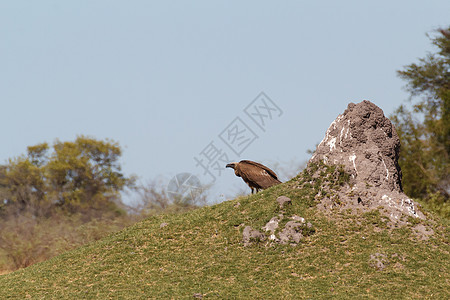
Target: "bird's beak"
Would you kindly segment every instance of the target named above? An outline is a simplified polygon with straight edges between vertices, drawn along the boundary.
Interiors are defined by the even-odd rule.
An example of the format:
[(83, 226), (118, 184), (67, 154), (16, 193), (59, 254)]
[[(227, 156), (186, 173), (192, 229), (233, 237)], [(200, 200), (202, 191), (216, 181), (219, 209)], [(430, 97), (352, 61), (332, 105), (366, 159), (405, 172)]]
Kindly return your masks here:
[(233, 168), (234, 170), (234, 164), (232, 163), (228, 164), (227, 163), (226, 168)]

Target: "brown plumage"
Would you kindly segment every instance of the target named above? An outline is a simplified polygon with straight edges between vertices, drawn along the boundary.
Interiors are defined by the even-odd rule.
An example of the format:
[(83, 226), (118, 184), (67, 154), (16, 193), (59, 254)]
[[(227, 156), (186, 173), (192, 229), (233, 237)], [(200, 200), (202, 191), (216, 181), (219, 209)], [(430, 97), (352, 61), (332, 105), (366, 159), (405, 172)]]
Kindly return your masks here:
[(270, 187), (282, 183), (278, 179), (276, 174), (272, 170), (265, 166), (259, 163), (247, 160), (243, 160), (239, 162), (234, 162), (226, 165), (227, 168), (233, 168), (236, 176), (241, 177), (247, 184), (251, 189), (253, 195), (255, 189), (257, 193), (260, 189), (265, 189)]

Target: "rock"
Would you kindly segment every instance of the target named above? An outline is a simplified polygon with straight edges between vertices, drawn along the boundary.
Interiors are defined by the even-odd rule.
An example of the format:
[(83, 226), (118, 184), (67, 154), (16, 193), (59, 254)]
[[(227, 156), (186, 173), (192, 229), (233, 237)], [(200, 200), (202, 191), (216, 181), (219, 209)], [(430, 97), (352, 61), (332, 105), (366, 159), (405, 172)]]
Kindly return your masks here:
[(385, 117), (382, 110), (370, 101), (365, 100), (359, 104), (350, 103), (344, 113), (338, 116), (336, 120), (332, 122), (326, 133), (325, 137), (318, 146), (310, 162), (316, 162), (321, 160), (328, 164), (340, 164), (345, 166), (346, 171), (352, 175), (359, 182), (367, 182), (377, 187), (402, 192), (400, 166), (399, 168), (398, 159), (400, 147), (400, 141), (395, 129), (389, 119)]
[(276, 242), (279, 242), (280, 241), (275, 234), (271, 234), (269, 237), (269, 240)]
[(370, 257), (369, 264), (377, 269), (381, 271), (387, 266), (384, 266), (388, 263), (386, 255), (378, 253), (374, 253), (376, 254), (371, 254)]
[(203, 298), (203, 294), (199, 293), (195, 293), (194, 295), (193, 293), (193, 297), (198, 299), (202, 299)]
[(290, 217), (292, 218), (291, 219), (298, 222), (305, 223), (305, 219), (302, 217), (296, 216), (298, 215), (294, 215)]
[(164, 223), (166, 222), (160, 224), (160, 228), (162, 228), (168, 225), (168, 223)]
[(244, 246), (248, 246), (249, 245), (254, 241), (264, 241), (265, 239), (265, 235), (259, 231), (252, 228), (253, 227), (247, 226), (244, 228), (243, 235), (243, 240)]
[(291, 204), (291, 199), (285, 196), (281, 196), (279, 197), (275, 200), (279, 203), (280, 209), (283, 209), (285, 205), (290, 204)]
[[(343, 165), (346, 172), (351, 175), (350, 185), (342, 190), (339, 195), (339, 209), (357, 208), (367, 212), (380, 206), (384, 208), (385, 213), (393, 223), (403, 222), (401, 216), (410, 216), (425, 219), (424, 215), (416, 209), (417, 205), (402, 192), (401, 171), (398, 161), (400, 146), (399, 138), (394, 127), (389, 119), (385, 117), (383, 111), (370, 101), (365, 100), (357, 104), (350, 103), (345, 111), (332, 122), (325, 135), (308, 164), (323, 162), (328, 165)], [(318, 196), (321, 202), (321, 209), (326, 210), (336, 207), (330, 199)]]
[(277, 217), (273, 217), (262, 229), (266, 231), (270, 231), (272, 235), (273, 234), (274, 234), (276, 229), (278, 228), (279, 223), (279, 219)]
[[(291, 221), (288, 221), (284, 226), (284, 228), (280, 229), (280, 221), (285, 217), (281, 214), (277, 217), (273, 217), (266, 225), (262, 227), (262, 231), (263, 230), (270, 233), (269, 238), (268, 236), (269, 241), (278, 243), (283, 244), (290, 244), (295, 246), (300, 242), (303, 237), (315, 233), (311, 223), (306, 223), (304, 218), (296, 215), (290, 216)], [(251, 227), (247, 226), (244, 230), (246, 238), (244, 238), (244, 244), (248, 244), (251, 238), (247, 238), (251, 235), (253, 229)], [(257, 240), (258, 238), (258, 234), (257, 230), (255, 234)], [(265, 239), (265, 235), (264, 238), (260, 239), (261, 241)]]
[(278, 227), (278, 224), (279, 220), (275, 217), (271, 219), (262, 229), (266, 231), (270, 231), (270, 234), (268, 238), (270, 241), (279, 242), (279, 238), (276, 236), (275, 231)]
[(303, 237), (301, 230), (301, 229), (303, 225), (304, 224), (293, 221), (288, 221), (290, 222), (287, 222), (284, 228), (280, 233), (279, 235), (281, 244), (286, 244), (292, 242), (298, 244)]

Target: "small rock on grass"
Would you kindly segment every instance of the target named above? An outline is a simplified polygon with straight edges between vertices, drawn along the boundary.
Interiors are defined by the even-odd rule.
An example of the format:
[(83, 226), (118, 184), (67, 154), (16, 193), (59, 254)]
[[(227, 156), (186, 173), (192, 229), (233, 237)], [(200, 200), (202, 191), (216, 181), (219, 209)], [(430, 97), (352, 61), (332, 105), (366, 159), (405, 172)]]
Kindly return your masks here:
[(246, 226), (244, 229), (243, 234), (243, 238), (244, 246), (246, 246), (250, 245), (252, 241), (264, 241), (265, 239), (265, 235), (257, 230), (256, 230), (249, 226)]
[(278, 203), (280, 207), (280, 209), (283, 209), (285, 205), (291, 204), (291, 199), (285, 196), (281, 196), (276, 199), (276, 200)]

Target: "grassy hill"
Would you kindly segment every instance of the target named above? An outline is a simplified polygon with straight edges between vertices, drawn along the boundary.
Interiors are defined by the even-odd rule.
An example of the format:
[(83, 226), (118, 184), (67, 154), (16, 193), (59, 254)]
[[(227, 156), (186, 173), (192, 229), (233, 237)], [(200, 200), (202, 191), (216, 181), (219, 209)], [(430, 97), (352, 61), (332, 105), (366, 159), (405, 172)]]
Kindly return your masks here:
[[(237, 298), (250, 299), (337, 298), (429, 298), (450, 299), (450, 257), (448, 222), (427, 213), (428, 219), (424, 221), (411, 220), (412, 224), (399, 228), (390, 228), (387, 224), (388, 220), (377, 211), (356, 215), (346, 212), (336, 212), (330, 217), (326, 217), (315, 208), (314, 197), (324, 184), (337, 188), (345, 181), (345, 177), (340, 176), (325, 180), (322, 176), (311, 181), (311, 175), (307, 171), (288, 182), (253, 195), (176, 215), (162, 215), (148, 219), (102, 240), (63, 254), (52, 259), (0, 277), (0, 298), (35, 299), (43, 298), (68, 299), (84, 298), (175, 299), (191, 299), (198, 293), (204, 298), (229, 299)], [(276, 198), (282, 195), (290, 197), (293, 203), (283, 211), (285, 216), (296, 215), (303, 217), (313, 225), (314, 232), (302, 240), (297, 246), (274, 244), (265, 241), (246, 246), (242, 244), (242, 232), (246, 225), (259, 230), (273, 217), (281, 213)], [(411, 228), (419, 221), (435, 230), (435, 234), (427, 240), (420, 240)]]

